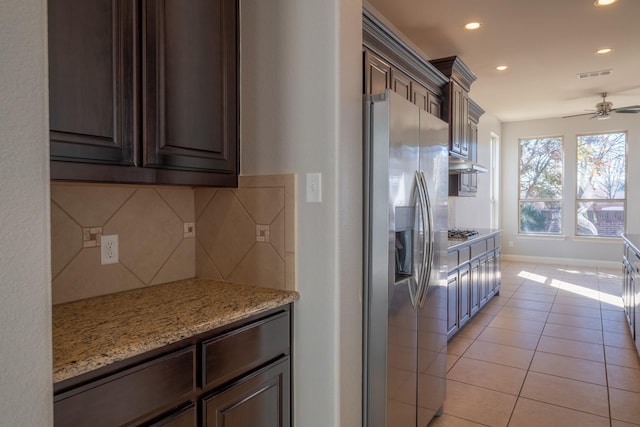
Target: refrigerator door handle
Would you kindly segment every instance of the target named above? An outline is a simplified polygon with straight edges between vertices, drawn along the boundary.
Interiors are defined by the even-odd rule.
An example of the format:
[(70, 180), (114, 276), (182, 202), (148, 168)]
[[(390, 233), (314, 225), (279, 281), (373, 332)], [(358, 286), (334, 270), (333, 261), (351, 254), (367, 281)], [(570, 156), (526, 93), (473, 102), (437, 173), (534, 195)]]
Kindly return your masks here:
[[(425, 288), (427, 285), (428, 275), (430, 272), (430, 266), (428, 266), (429, 239), (428, 237), (431, 232), (429, 220), (428, 193), (425, 192), (423, 177), (419, 171), (416, 171), (416, 187), (419, 198), (420, 214), (422, 222), (422, 229), (423, 233), (422, 244), (422, 258), (420, 261), (421, 265), (419, 269), (418, 285), (416, 294), (416, 303), (414, 307), (420, 305)], [(425, 271), (428, 267), (429, 272)]]
[(424, 253), (424, 264), (422, 270), (424, 276), (419, 290), (418, 303), (421, 308), (424, 305), (428, 291), (432, 267), (434, 255), (434, 235), (433, 228), (434, 224), (427, 182), (423, 172), (419, 172), (419, 179), (424, 199), (424, 204), (426, 212), (424, 216), (424, 222), (426, 223), (425, 230), (428, 230), (427, 236), (424, 240), (426, 249)]

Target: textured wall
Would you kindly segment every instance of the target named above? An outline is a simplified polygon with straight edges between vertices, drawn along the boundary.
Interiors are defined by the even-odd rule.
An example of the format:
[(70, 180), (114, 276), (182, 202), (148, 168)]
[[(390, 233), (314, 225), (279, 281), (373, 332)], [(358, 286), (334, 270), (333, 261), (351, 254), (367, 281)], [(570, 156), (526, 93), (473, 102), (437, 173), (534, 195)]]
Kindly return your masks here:
[(48, 183), (48, 136), (46, 34), (46, 2), (42, 0), (3, 0), (0, 4), (0, 255), (0, 288), (3, 294), (0, 303), (0, 426), (52, 426), (50, 267)]

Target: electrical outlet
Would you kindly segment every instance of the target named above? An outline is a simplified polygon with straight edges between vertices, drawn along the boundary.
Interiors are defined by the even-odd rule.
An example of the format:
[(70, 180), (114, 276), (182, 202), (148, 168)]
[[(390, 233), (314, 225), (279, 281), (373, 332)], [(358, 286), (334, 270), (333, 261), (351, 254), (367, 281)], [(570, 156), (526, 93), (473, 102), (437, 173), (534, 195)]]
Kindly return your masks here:
[(118, 263), (119, 252), (118, 251), (118, 235), (102, 235), (101, 240), (101, 265), (109, 264), (113, 264)]
[(508, 241), (508, 247), (514, 247), (514, 242), (512, 241)]

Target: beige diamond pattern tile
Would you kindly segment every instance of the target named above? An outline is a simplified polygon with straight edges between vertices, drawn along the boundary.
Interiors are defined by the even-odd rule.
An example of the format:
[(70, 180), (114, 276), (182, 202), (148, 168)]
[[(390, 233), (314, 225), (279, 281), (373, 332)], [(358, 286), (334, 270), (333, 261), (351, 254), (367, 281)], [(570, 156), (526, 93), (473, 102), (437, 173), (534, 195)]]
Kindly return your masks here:
[(247, 255), (229, 277), (232, 282), (237, 282), (270, 288), (285, 289), (285, 277), (284, 262), (273, 249), (270, 244), (262, 243), (254, 245)]
[(70, 261), (79, 253), (82, 248), (82, 228), (55, 203), (51, 203), (51, 261), (52, 277), (55, 278)]
[(285, 214), (283, 209), (276, 217), (270, 225), (270, 242), (274, 249), (280, 257), (284, 259), (286, 254), (285, 249)]
[(51, 198), (63, 208), (67, 212), (83, 227), (91, 227), (104, 225), (107, 220), (115, 213), (136, 190), (136, 187), (130, 186), (125, 186), (74, 184), (63, 184), (53, 183), (51, 186)]
[[(115, 234), (119, 235), (119, 242), (120, 262), (141, 279), (145, 284), (149, 284), (158, 271), (183, 239), (183, 222), (158, 194), (155, 190), (146, 188), (138, 190), (104, 226), (102, 231), (106, 235)], [(143, 218), (144, 220), (132, 222), (131, 218)]]
[(234, 191), (234, 194), (247, 211), (256, 224), (270, 224), (275, 218), (284, 208), (284, 188), (240, 188)]
[(190, 188), (161, 187), (156, 190), (164, 200), (184, 222), (191, 222), (195, 221), (195, 208), (194, 191)]
[(200, 242), (196, 238), (195, 242), (196, 248), (196, 275), (197, 277), (223, 281), (223, 277), (211, 259), (208, 255)]
[(244, 208), (230, 190), (218, 190), (211, 201), (204, 210), (196, 222), (197, 239), (202, 245), (218, 270), (225, 279), (231, 274), (255, 243), (256, 237), (255, 233), (256, 225)]
[(200, 187), (194, 190), (194, 208), (195, 218), (198, 219), (201, 215), (204, 210), (212, 200), (218, 190), (214, 188)]
[(160, 284), (195, 277), (195, 239), (183, 239), (166, 262), (160, 269), (156, 275), (152, 280), (151, 284)]
[(143, 287), (145, 284), (121, 264), (100, 265), (100, 248), (84, 248), (52, 283), (52, 303), (57, 304), (72, 301)]

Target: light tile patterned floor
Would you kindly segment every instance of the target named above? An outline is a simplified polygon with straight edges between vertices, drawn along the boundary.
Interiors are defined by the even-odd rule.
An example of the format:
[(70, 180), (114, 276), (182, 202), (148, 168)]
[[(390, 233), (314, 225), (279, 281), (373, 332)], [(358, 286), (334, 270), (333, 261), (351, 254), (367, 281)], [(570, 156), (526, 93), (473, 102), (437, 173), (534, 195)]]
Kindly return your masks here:
[(442, 416), (433, 420), (429, 426), (461, 427), (482, 426), (542, 427), (640, 426), (640, 362), (624, 318), (621, 298), (621, 270), (503, 262), (501, 292), (449, 341), (447, 365), (447, 398)]

